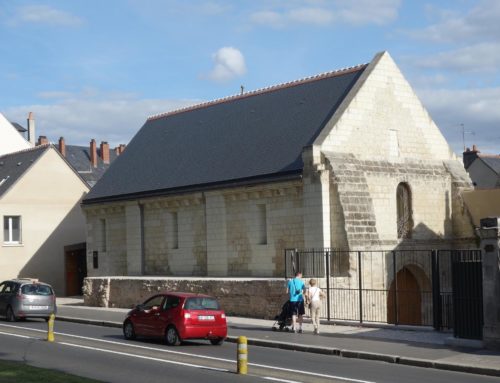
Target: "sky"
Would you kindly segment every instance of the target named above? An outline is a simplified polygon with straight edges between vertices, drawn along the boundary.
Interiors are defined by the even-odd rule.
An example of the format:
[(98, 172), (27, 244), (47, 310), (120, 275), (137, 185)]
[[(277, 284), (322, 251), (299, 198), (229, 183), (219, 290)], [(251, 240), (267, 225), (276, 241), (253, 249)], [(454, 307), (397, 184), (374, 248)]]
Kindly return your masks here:
[(240, 93), (241, 87), (249, 91), (371, 61), (377, 52), (388, 51), (412, 86), (455, 152), (460, 155), (464, 147), (476, 144), (482, 153), (500, 154), (500, 0), (267, 0), (192, 0), (31, 0), (0, 0), (0, 110), (9, 120), (25, 126), (28, 113), (34, 111), (37, 133), (55, 143), (62, 135), (68, 144), (87, 145), (92, 138), (115, 145), (129, 142), (149, 116), (194, 104)]

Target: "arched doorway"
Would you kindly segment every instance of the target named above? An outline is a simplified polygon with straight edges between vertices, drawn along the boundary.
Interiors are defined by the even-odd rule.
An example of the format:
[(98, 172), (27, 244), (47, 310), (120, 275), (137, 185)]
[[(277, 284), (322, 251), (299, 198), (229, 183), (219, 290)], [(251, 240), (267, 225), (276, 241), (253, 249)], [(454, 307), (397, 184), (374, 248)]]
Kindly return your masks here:
[(414, 325), (421, 325), (422, 321), (422, 301), (421, 290), (415, 276), (408, 267), (404, 267), (397, 273), (397, 277), (392, 282), (388, 293), (387, 310), (387, 319), (388, 323), (396, 324), (396, 310), (397, 312), (397, 324)]

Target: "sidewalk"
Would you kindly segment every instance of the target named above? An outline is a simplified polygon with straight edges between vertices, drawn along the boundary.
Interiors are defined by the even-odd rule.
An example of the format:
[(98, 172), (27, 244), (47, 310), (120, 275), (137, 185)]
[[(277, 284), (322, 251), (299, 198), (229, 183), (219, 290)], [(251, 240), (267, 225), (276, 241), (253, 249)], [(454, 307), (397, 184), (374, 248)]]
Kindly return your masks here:
[[(342, 357), (376, 360), (420, 367), (425, 367), (496, 376), (500, 376), (500, 352), (490, 350), (452, 346), (454, 339), (451, 333), (438, 332), (428, 329), (400, 329), (323, 324), (320, 335), (314, 335), (312, 325), (305, 322), (303, 334), (272, 331), (274, 321), (235, 317), (228, 317), (228, 342), (236, 342), (238, 336), (247, 336), (249, 345), (254, 345), (325, 354)], [(58, 320), (68, 321), (114, 327), (120, 327), (129, 309), (100, 308), (83, 306), (83, 300), (76, 298), (58, 298)]]

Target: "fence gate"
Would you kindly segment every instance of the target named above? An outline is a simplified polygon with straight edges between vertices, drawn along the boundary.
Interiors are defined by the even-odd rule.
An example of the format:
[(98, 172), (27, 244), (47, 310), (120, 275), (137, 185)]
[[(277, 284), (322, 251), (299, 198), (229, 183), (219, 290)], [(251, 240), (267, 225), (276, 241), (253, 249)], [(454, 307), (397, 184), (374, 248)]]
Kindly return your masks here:
[(454, 320), (454, 337), (472, 339), (482, 339), (483, 317), (482, 280), (482, 258), (480, 250), (457, 250), (452, 252), (452, 277)]

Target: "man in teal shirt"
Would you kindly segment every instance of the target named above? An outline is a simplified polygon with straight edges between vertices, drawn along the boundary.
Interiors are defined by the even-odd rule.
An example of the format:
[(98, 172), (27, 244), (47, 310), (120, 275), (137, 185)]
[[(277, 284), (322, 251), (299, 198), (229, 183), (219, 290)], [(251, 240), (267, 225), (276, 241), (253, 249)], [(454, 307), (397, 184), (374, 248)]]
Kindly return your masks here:
[[(301, 278), (302, 278), (302, 272), (296, 272), (295, 277), (287, 282), (287, 293), (289, 294), (290, 306), (290, 310), (292, 317), (292, 331), (302, 333), (303, 316), (305, 312), (304, 303), (304, 299), (305, 285)], [(299, 328), (296, 327), (297, 323), (299, 324)]]

